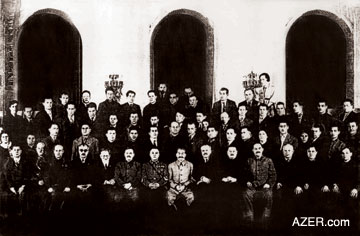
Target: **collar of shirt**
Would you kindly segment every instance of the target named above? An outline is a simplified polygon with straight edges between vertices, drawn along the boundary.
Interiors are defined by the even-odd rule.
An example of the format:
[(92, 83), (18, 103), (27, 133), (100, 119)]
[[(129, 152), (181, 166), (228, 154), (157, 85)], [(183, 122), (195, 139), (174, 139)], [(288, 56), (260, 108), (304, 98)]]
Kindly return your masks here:
[(70, 122), (74, 122), (75, 120), (75, 116), (73, 115), (71, 116), (67, 116)]
[(177, 160), (176, 163), (179, 167), (181, 166), (185, 166), (186, 165), (186, 161), (181, 161)]
[(50, 110), (45, 110), (45, 112), (50, 116), (48, 117), (52, 118), (52, 111)]
[(208, 143), (213, 143), (215, 140), (215, 138), (210, 138), (209, 140), (208, 138)]
[(195, 133), (190, 135), (189, 134), (189, 139), (193, 139), (195, 135)]
[(255, 157), (255, 160), (258, 161), (262, 161), (264, 158), (263, 154), (260, 158)]
[(102, 161), (103, 165), (106, 167), (110, 166), (109, 165), (109, 160), (104, 161), (103, 159)]
[(13, 158), (14, 161), (17, 166), (20, 162), (20, 159), (22, 158), (18, 157), (20, 158)]

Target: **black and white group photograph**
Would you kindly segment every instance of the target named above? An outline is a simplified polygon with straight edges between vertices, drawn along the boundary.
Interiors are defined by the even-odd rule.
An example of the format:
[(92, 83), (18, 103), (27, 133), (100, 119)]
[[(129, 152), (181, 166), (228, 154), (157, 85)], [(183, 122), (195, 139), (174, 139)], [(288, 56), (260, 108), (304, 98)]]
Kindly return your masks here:
[(0, 236), (99, 235), (360, 235), (360, 0), (77, 0), (0, 0)]

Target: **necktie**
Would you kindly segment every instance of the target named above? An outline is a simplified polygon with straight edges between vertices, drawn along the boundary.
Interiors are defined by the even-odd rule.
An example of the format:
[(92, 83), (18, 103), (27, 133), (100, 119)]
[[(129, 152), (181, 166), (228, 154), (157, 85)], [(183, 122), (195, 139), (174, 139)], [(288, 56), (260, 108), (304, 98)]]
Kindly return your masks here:
[(51, 121), (52, 119), (53, 121), (52, 117), (52, 113), (50, 112), (46, 113), (49, 115)]
[(157, 147), (157, 141), (155, 140), (153, 140), (153, 145)]
[(280, 136), (281, 142), (280, 150), (282, 150), (282, 149), (286, 136), (282, 135)]

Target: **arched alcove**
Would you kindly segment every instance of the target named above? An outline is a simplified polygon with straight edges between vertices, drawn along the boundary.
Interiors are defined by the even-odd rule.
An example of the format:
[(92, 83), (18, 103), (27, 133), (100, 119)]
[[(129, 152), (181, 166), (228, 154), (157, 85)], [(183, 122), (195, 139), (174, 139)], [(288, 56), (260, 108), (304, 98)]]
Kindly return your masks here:
[(17, 66), (18, 88), (18, 99), (21, 104), (27, 104), (34, 105), (39, 104), (44, 96), (51, 96), (56, 100), (62, 91), (67, 91), (72, 99), (79, 101), (81, 90), (82, 78), (82, 50), (81, 37), (78, 31), (65, 14), (60, 11), (52, 9), (45, 9), (35, 13), (27, 19), (21, 27), (18, 38), (17, 45)]
[(340, 18), (333, 14), (325, 11), (316, 10), (304, 14), (295, 21), (288, 32), (286, 40), (286, 92), (287, 102), (291, 103), (294, 99), (298, 99), (304, 102), (305, 106), (309, 108), (314, 108), (316, 102), (319, 98), (327, 100), (330, 107), (334, 108), (340, 104), (344, 98), (354, 99), (354, 94), (353, 90), (354, 84), (353, 59), (353, 39), (351, 31), (345, 23)]
[(196, 93), (204, 100), (208, 103), (212, 103), (213, 87), (214, 41), (213, 36), (213, 31), (207, 19), (200, 14), (196, 12), (184, 9), (171, 12), (160, 21), (155, 28), (152, 34), (150, 49), (151, 53), (151, 88), (157, 87), (159, 83), (167, 83), (170, 89), (181, 95), (185, 86), (189, 86), (193, 88)]

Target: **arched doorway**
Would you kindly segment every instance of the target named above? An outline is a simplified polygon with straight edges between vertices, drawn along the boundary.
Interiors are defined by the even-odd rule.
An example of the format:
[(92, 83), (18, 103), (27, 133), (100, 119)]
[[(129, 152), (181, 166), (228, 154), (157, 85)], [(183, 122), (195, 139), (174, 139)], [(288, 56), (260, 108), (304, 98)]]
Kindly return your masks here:
[(213, 85), (213, 59), (214, 55), (213, 48), (214, 48), (213, 31), (207, 19), (198, 13), (190, 10), (181, 9), (170, 13), (159, 22), (152, 35), (150, 50), (151, 50), (151, 87), (156, 88), (160, 82), (168, 84), (170, 90), (175, 91), (178, 95), (182, 94), (184, 87), (192, 87), (195, 92), (202, 99), (208, 103), (212, 103)]
[(288, 103), (296, 99), (302, 101), (307, 108), (311, 110), (315, 108), (315, 104), (318, 99), (325, 99), (330, 107), (334, 108), (340, 105), (344, 98), (354, 98), (353, 89), (354, 84), (353, 73), (353, 57), (352, 34), (346, 24), (338, 17), (330, 13), (322, 11), (312, 11), (301, 16), (291, 27), (287, 35), (286, 44), (286, 95)]
[(79, 33), (75, 27), (67, 18), (65, 14), (59, 11), (51, 9), (47, 9), (36, 12), (28, 18), (22, 26), (19, 35), (17, 48), (18, 82), (18, 99), (21, 104), (38, 105), (44, 96), (51, 96), (56, 100), (59, 96), (62, 91), (69, 92), (70, 98), (79, 101), (81, 89), (82, 65), (82, 51), (81, 38)]

